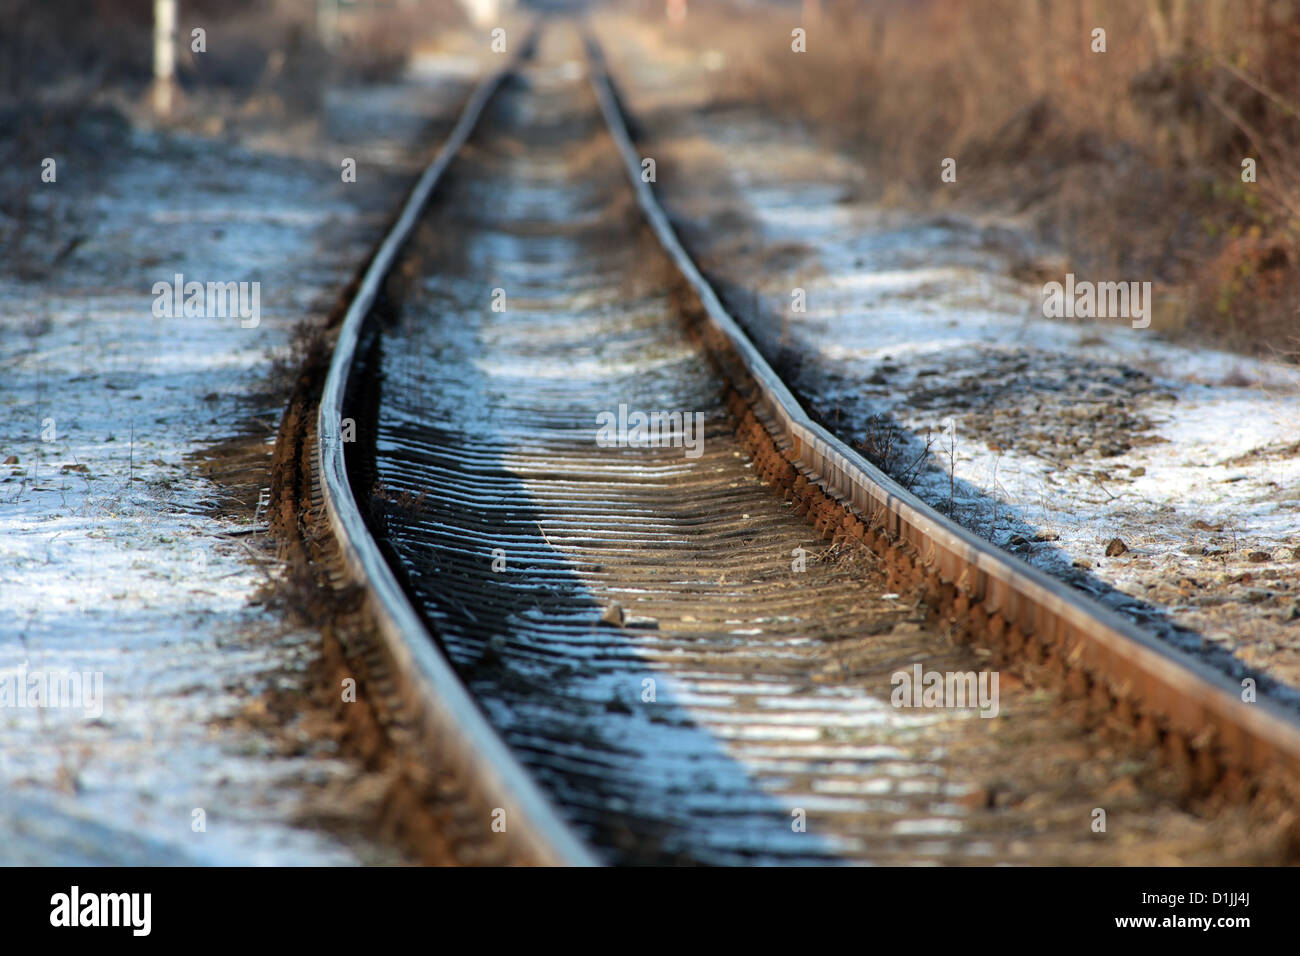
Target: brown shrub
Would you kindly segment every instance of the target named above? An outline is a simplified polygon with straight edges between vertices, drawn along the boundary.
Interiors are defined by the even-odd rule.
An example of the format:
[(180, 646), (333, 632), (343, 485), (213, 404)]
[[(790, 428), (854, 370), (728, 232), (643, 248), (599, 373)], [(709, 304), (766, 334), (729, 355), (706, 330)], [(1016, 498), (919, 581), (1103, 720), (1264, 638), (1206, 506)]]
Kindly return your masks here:
[[(1241, 347), (1276, 346), (1297, 328), (1292, 296), (1300, 250), (1300, 4), (1289, 0), (885, 0), (869, 4), (823, 0), (817, 20), (801, 24), (799, 6), (776, 9), (739, 5), (692, 13), (699, 43), (724, 47), (733, 68), (727, 96), (744, 96), (805, 123), (867, 163), (880, 194), (918, 204), (957, 203), (1029, 214), (1042, 234), (1060, 245), (1080, 266), (1153, 279), (1177, 297), (1177, 286), (1192, 289), (1190, 330)], [(942, 158), (958, 158), (960, 187), (938, 188)], [(789, 31), (797, 25), (807, 28), (808, 52), (792, 59)], [(1242, 160), (1256, 159), (1258, 183), (1242, 183)], [(1094, 28), (1105, 29), (1105, 53), (1092, 51)]]

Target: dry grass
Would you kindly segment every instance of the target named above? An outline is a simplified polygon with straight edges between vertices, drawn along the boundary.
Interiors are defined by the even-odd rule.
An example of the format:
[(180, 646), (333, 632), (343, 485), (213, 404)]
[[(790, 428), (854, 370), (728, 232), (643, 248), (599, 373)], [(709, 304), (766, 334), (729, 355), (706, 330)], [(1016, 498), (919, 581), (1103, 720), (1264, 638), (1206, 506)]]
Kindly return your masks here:
[[(1068, 252), (1072, 268), (1114, 277), (1152, 279), (1163, 291), (1159, 322), (1248, 351), (1293, 351), (1298, 323), (1294, 303), (1300, 288), (1300, 11), (1291, 0), (931, 0), (822, 0), (817, 18), (790, 4), (782, 9), (742, 6), (694, 11), (693, 33), (702, 45), (723, 47), (734, 70), (720, 98), (743, 97), (795, 118), (854, 154), (872, 171), (878, 200), (942, 207), (952, 205), (1024, 215), (1044, 236)], [(958, 184), (940, 182), (940, 163), (947, 156), (958, 162)], [(792, 54), (790, 30), (806, 27), (808, 53)], [(1258, 182), (1242, 183), (1242, 160), (1256, 159)], [(1095, 27), (1105, 29), (1105, 53), (1093, 51)]]

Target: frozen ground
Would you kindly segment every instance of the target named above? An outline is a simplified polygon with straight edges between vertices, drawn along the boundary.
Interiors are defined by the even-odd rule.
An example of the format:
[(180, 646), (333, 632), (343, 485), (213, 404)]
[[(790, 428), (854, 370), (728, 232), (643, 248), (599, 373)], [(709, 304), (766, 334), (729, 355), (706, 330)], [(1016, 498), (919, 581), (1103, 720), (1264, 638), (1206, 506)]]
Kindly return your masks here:
[[(731, 304), (822, 420), (968, 527), (1087, 591), (1238, 677), (1261, 674), (1279, 682), (1277, 696), (1300, 705), (1300, 371), (1279, 362), (1175, 345), (1127, 324), (1044, 319), (1041, 278), (1030, 284), (1016, 279), (1027, 259), (1049, 267), (1060, 260), (1007, 225), (883, 209), (856, 201), (863, 172), (792, 125), (772, 123), (743, 108), (704, 109), (726, 58), (690, 54), (657, 32), (605, 29), (625, 98), (644, 125), (643, 151), (658, 158), (658, 189), (686, 237)], [(795, 288), (806, 294), (806, 312), (792, 309)]]
[[(61, 191), (84, 235), (76, 249), (40, 281), (0, 271), (0, 533), (0, 863), (331, 864), (394, 859), (391, 851), (307, 820), (343, 820), (366, 788), (357, 767), (335, 756), (302, 697), (319, 641), (262, 604), (276, 570), (261, 509), (245, 507), (199, 473), (205, 448), (249, 432), (272, 440), (280, 409), (266, 382), (270, 359), (285, 352), (294, 323), (326, 310), (379, 233), (429, 136), (431, 119), (452, 114), (480, 66), (473, 60), (445, 57), (423, 61), (402, 84), (332, 93), (325, 132), (292, 138), (266, 133), (237, 142), (134, 129), (105, 157), (93, 192), (77, 180), (91, 156), (60, 156), (58, 183), (34, 188)], [(236, 317), (156, 317), (152, 286), (179, 273), (188, 281), (260, 282), (260, 321), (253, 328)], [(74, 675), (85, 682), (58, 705), (31, 697), (32, 689)], [(358, 160), (357, 183), (341, 182), (342, 157)], [(268, 713), (268, 702), (290, 700), (288, 722)]]

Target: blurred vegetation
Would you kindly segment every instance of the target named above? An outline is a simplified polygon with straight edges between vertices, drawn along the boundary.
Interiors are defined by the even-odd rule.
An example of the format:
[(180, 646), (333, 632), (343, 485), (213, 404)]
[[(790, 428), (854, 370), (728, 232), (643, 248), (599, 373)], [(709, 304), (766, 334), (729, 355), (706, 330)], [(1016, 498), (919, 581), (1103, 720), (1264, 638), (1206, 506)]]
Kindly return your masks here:
[[(1296, 351), (1300, 322), (1300, 13), (1298, 0), (821, 0), (820, 4), (759, 5), (735, 1), (692, 9), (694, 42), (726, 52), (731, 83), (718, 97), (757, 99), (762, 107), (796, 117), (868, 164), (882, 200), (998, 210), (1025, 217), (1070, 256), (1075, 267), (1115, 278), (1153, 279), (1166, 290), (1163, 326), (1188, 328), (1244, 350)], [(958, 159), (958, 185), (940, 184), (939, 167), (944, 156)], [(792, 60), (790, 30), (805, 26), (808, 52)], [(1242, 160), (1257, 160), (1257, 183), (1242, 183)], [(1105, 29), (1105, 53), (1093, 52), (1094, 28)], [(821, 14), (804, 25), (800, 17), (816, 7)]]
[[(0, 0), (0, 175), (0, 247), (17, 273), (38, 277), (62, 256), (64, 237), (74, 233), (78, 202), (69, 191), (37, 188), (42, 157), (76, 157), (78, 184), (94, 184), (97, 162), (118, 153), (132, 119), (146, 117), (153, 66), (153, 0)], [(339, 5), (334, 31), (324, 30), (317, 0), (177, 0), (176, 79), (180, 91), (170, 123), (212, 134), (242, 127), (280, 129), (287, 123), (315, 118), (326, 89), (335, 83), (384, 81), (399, 74), (417, 44), (434, 38), (438, 29), (462, 22), (456, 0), (354, 0)], [(198, 26), (205, 30), (205, 52), (192, 52), (191, 31)]]
[[(318, 0), (177, 0), (177, 78), (183, 90), (218, 89), (247, 92), (270, 85), (292, 105), (308, 108), (326, 79), (382, 80), (398, 74), (415, 44), (430, 38), (436, 29), (462, 20), (456, 0), (342, 0), (336, 8), (337, 48), (327, 49), (321, 33), (325, 23)], [(144, 87), (152, 77), (153, 0), (0, 0), (0, 97), (33, 99), (74, 88)], [(191, 52), (191, 30), (197, 26), (206, 30), (206, 52)]]

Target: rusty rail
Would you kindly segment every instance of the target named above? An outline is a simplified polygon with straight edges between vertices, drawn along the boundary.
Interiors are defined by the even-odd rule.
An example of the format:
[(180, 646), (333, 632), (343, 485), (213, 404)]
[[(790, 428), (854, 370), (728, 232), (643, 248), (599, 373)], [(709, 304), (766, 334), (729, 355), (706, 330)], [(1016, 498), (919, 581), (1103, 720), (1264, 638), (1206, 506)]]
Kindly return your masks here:
[[(810, 418), (731, 316), (681, 244), (648, 183), (641, 180), (641, 159), (630, 137), (598, 46), (587, 38), (592, 86), (646, 220), (702, 308), (695, 327), (735, 394), (734, 410), (769, 443), (756, 453), (762, 471), (804, 502), (825, 534), (850, 536), (889, 556), (897, 574), (926, 588), (939, 612), (966, 621), (971, 631), (1001, 652), (1036, 664), (1053, 663), (1073, 681), (1073, 691), (1091, 692), (1101, 706), (1127, 709), (1166, 743), (1192, 756), (1201, 779), (1212, 782), (1278, 772), (1300, 780), (1300, 719), (1266, 699), (1248, 704), (1228, 677), (1144, 633), (1120, 616), (965, 530), (911, 494)], [(465, 142), (513, 64), (484, 81), (471, 97), (448, 140), (424, 172), (369, 267), (343, 321), (318, 412), (316, 465), (327, 514), (353, 583), (361, 586), (387, 651), (415, 689), (417, 711), (443, 759), (460, 766), (484, 801), (509, 809), (509, 835), (521, 859), (550, 864), (589, 865), (596, 861), (490, 725), (439, 649), (388, 565), (364, 520), (349, 482), (341, 434), (348, 385), (364, 327), (386, 277), (447, 168)]]
[(1106, 695), (1111, 704), (1132, 708), (1135, 721), (1148, 720), (1172, 748), (1193, 752), (1201, 782), (1207, 785), (1230, 773), (1278, 773), (1300, 780), (1300, 718), (1266, 699), (1244, 702), (1241, 688), (1223, 674), (1142, 631), (1106, 607), (969, 532), (919, 499), (811, 419), (727, 310), (682, 245), (649, 184), (641, 179), (641, 158), (632, 141), (596, 41), (587, 36), (593, 86), (644, 215), (679, 273), (705, 308), (705, 339), (784, 459), (847, 514), (839, 529), (902, 562), (909, 578), (926, 585), (941, 613), (974, 617), (977, 630), (1001, 652), (1027, 655), (1032, 663), (1054, 662), (1073, 677), (1075, 691)]

